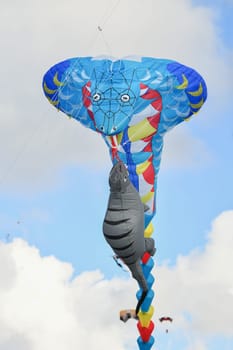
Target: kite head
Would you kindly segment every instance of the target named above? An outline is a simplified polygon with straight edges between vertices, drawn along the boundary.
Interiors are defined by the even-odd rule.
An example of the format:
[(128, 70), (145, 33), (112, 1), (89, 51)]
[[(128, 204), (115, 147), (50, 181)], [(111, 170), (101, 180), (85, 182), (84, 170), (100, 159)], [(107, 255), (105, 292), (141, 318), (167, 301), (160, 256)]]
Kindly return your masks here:
[(96, 129), (101, 133), (109, 136), (118, 134), (124, 130), (128, 125), (134, 113), (135, 105), (140, 94), (139, 82), (132, 81), (132, 76), (131, 74), (130, 79), (125, 75), (119, 71), (115, 72), (111, 71), (105, 72), (96, 72), (93, 79), (90, 80), (83, 91), (84, 104), (87, 106), (89, 114), (92, 116)]
[(126, 167), (123, 162), (119, 161), (113, 166), (109, 176), (109, 183), (111, 191), (112, 192), (124, 192), (128, 186), (130, 182), (129, 177), (128, 171)]

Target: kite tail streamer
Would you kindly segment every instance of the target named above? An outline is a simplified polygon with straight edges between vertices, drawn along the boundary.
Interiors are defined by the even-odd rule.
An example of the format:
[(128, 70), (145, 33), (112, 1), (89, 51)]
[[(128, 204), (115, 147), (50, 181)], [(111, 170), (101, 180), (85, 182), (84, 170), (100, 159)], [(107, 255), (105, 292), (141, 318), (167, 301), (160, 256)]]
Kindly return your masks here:
[[(154, 262), (152, 258), (149, 253), (145, 253), (141, 260), (142, 269), (148, 285), (149, 290), (141, 306), (141, 308), (138, 314), (138, 318), (139, 320), (137, 324), (138, 332), (139, 330), (140, 335), (137, 340), (138, 345), (140, 350), (150, 350), (154, 343), (154, 338), (152, 335), (154, 328), (154, 324), (152, 320), (151, 320), (154, 312), (154, 308), (151, 304), (154, 297), (154, 293), (152, 289), (152, 286), (154, 282), (154, 278), (151, 272), (154, 265)], [(146, 238), (151, 236), (153, 232), (153, 227), (151, 222), (145, 230), (144, 235)], [(142, 294), (141, 288), (136, 295), (138, 300), (140, 299)]]

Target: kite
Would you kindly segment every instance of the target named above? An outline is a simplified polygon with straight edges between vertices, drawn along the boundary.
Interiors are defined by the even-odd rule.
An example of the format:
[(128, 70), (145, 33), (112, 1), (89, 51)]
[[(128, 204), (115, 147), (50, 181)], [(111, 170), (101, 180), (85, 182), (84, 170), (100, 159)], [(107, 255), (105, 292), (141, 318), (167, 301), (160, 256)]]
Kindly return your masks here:
[(132, 275), (137, 281), (142, 290), (142, 294), (138, 302), (135, 313), (138, 314), (141, 305), (146, 297), (148, 290), (148, 285), (144, 275), (140, 261), (143, 256), (147, 251), (152, 257), (155, 253), (154, 241), (153, 238), (144, 238), (144, 211), (148, 210), (142, 203), (140, 196), (138, 192), (129, 179), (127, 168), (125, 166), (123, 162), (117, 162), (113, 167), (109, 176), (110, 194), (106, 213), (103, 225), (103, 231), (105, 238), (119, 258), (121, 258), (131, 271)]
[[(159, 318), (159, 320), (161, 323), (164, 322), (169, 322), (167, 321), (172, 322), (173, 322), (173, 319), (170, 317), (166, 317), (168, 316)], [(166, 333), (168, 333), (168, 329), (166, 329)]]
[[(198, 72), (191, 68), (173, 60), (148, 57), (128, 57), (121, 59), (106, 57), (77, 57), (68, 59), (52, 66), (45, 74), (43, 80), (43, 90), (50, 103), (57, 109), (63, 112), (68, 116), (75, 119), (85, 126), (100, 134), (109, 148), (110, 157), (113, 163), (122, 162), (127, 168), (130, 181), (139, 193), (141, 201), (147, 209), (144, 213), (144, 236), (149, 238), (153, 231), (152, 220), (156, 212), (156, 198), (157, 180), (161, 159), (164, 135), (169, 130), (198, 112), (207, 98), (207, 88), (204, 80)], [(138, 314), (139, 320), (138, 328), (141, 336), (138, 340), (139, 349), (150, 349), (153, 344), (153, 339), (150, 335), (154, 327), (151, 319), (153, 311), (150, 305), (153, 298), (153, 291), (149, 290)], [(150, 272), (153, 266), (151, 255), (146, 251), (141, 261), (143, 272), (149, 287), (154, 283)], [(137, 295), (138, 300), (142, 299), (142, 288)]]
[(101, 134), (109, 147), (111, 157), (114, 163), (117, 157), (126, 164), (131, 181), (140, 194), (143, 203), (147, 204), (149, 208), (145, 215), (145, 228), (150, 223), (156, 211), (155, 200), (158, 173), (159, 169), (163, 144), (163, 136), (170, 129), (199, 111), (207, 96), (207, 89), (203, 78), (194, 70), (177, 62), (170, 60), (145, 57), (132, 57), (121, 59), (94, 57), (82, 57), (69, 59), (55, 65), (43, 76), (43, 90), (50, 103), (69, 116), (77, 120), (85, 126)]
[(170, 317), (162, 317), (158, 319), (160, 320), (158, 321), (162, 322), (164, 321), (168, 321), (172, 322), (174, 320)]

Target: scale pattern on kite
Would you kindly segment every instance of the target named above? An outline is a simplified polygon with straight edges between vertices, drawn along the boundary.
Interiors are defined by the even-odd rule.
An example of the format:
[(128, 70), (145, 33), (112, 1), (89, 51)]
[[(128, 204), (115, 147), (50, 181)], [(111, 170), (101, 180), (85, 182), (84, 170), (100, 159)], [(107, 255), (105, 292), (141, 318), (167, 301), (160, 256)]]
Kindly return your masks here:
[(139, 192), (142, 200), (149, 208), (145, 215), (145, 228), (149, 224), (155, 213), (155, 197), (157, 182), (157, 175), (159, 171), (164, 134), (170, 129), (199, 111), (207, 97), (206, 85), (202, 77), (193, 69), (171, 60), (145, 57), (121, 59), (115, 59), (95, 57), (83, 57), (79, 58), (72, 58), (55, 65), (45, 74), (43, 81), (44, 92), (49, 101), (58, 109), (80, 122), (85, 126), (100, 133), (109, 147), (113, 163), (117, 156), (127, 165), (131, 181)]

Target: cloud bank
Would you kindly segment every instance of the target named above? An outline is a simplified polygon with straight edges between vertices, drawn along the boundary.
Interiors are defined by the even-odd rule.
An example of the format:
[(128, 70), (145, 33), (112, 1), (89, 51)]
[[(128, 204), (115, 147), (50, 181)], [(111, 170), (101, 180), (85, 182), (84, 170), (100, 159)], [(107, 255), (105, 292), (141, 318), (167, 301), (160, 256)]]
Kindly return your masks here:
[[(126, 350), (135, 348), (135, 344), (138, 333), (134, 322), (122, 323), (118, 320), (119, 309), (130, 308), (134, 307), (136, 286), (132, 279), (125, 279), (115, 278), (108, 280), (104, 278), (100, 271), (87, 271), (75, 277), (71, 264), (63, 262), (52, 256), (42, 257), (36, 247), (29, 246), (27, 242), (20, 239), (16, 239), (9, 244), (0, 243), (0, 349), (9, 350), (19, 349), (26, 350), (45, 350), (52, 348), (59, 350), (73, 349), (108, 350)], [(179, 256), (175, 265), (171, 267), (164, 265), (156, 267), (154, 273), (156, 277), (155, 289), (156, 295), (156, 311), (154, 317), (154, 321), (164, 314), (171, 315), (174, 319), (171, 332), (181, 331), (190, 337), (187, 341), (187, 350), (197, 350), (206, 349), (203, 340), (208, 336), (233, 336), (233, 316), (231, 311), (233, 307), (233, 276), (230, 268), (232, 259), (233, 235), (233, 211), (227, 211), (218, 216), (213, 222), (204, 251), (195, 250), (186, 256)], [(159, 342), (159, 324), (157, 337)]]
[[(231, 311), (233, 306), (233, 295), (232, 291), (233, 281), (233, 276), (229, 268), (232, 264), (233, 230), (233, 211), (227, 211), (218, 216), (214, 221), (204, 250), (194, 250), (187, 256), (178, 256), (176, 266), (170, 269), (166, 266), (162, 266), (157, 270), (158, 280), (158, 306), (159, 310), (165, 309), (166, 311), (178, 316), (178, 323), (188, 330), (196, 331), (203, 334), (232, 336), (233, 315)], [(163, 303), (168, 301), (168, 307)]]

